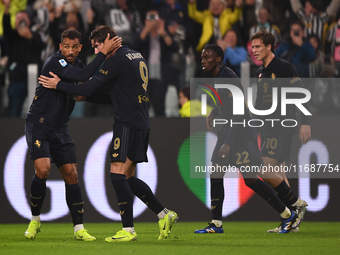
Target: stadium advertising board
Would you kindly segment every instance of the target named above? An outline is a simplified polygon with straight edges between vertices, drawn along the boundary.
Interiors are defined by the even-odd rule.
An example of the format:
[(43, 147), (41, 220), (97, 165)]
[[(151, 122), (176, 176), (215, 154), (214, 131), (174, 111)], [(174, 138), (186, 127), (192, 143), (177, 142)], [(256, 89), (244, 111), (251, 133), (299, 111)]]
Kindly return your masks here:
[[(189, 119), (169, 118), (152, 119), (151, 126), (152, 128), (148, 153), (149, 163), (138, 165), (137, 176), (147, 182), (165, 206), (178, 212), (181, 221), (203, 221), (210, 217), (209, 184), (209, 178), (191, 178), (189, 169), (190, 161), (190, 141), (197, 139), (197, 146), (206, 148), (204, 154), (199, 155), (204, 166), (210, 160), (211, 152), (210, 147), (216, 142), (216, 134), (199, 128), (203, 125), (196, 125), (197, 129), (193, 134), (189, 126), (194, 124)], [(338, 152), (339, 141), (337, 128), (340, 124), (340, 119), (329, 116), (321, 117), (315, 116), (312, 121), (312, 140), (305, 145), (301, 146), (297, 138), (294, 140), (290, 164), (297, 166), (304, 165), (324, 166), (327, 171), (333, 170), (332, 178), (313, 178), (318, 175), (314, 170), (310, 170), (307, 176), (306, 171), (296, 171), (297, 177), (290, 180), (292, 186), (298, 193), (299, 197), (307, 201), (309, 205), (305, 220), (312, 221), (340, 221), (340, 216), (336, 213), (339, 209), (337, 198), (340, 191), (339, 181), (340, 173), (336, 168), (340, 163)], [(77, 148), (79, 180), (83, 191), (85, 214), (85, 222), (107, 222), (120, 220), (119, 211), (113, 189), (109, 179), (109, 158), (107, 153), (112, 135), (112, 119), (72, 119), (70, 123), (70, 130)], [(0, 190), (1, 214), (1, 223), (22, 223), (30, 220), (29, 191), (30, 184), (34, 171), (33, 166), (29, 156), (24, 135), (24, 120), (16, 120), (2, 119), (0, 127), (1, 146), (0, 151), (0, 163), (1, 169), (0, 180), (3, 185)], [(225, 196), (223, 215), (227, 221), (252, 221), (277, 220), (275, 211), (244, 185), (243, 179), (238, 178), (224, 178)], [(57, 168), (53, 165), (47, 183), (47, 192), (41, 215), (43, 221), (70, 222), (71, 218), (65, 200), (65, 185)], [(137, 198), (134, 202), (134, 216), (137, 221), (157, 221), (157, 217), (141, 202)], [(193, 122), (201, 123), (206, 121), (202, 118), (197, 118)], [(332, 125), (323, 125), (330, 122)], [(236, 172), (234, 177), (239, 177)]]

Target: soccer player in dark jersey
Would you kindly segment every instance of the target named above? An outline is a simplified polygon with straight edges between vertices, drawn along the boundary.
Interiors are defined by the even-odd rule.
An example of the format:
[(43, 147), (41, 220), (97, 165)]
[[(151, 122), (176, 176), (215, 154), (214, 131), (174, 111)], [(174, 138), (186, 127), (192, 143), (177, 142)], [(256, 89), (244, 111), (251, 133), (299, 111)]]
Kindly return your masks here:
[[(260, 168), (263, 163), (257, 143), (257, 133), (256, 129), (246, 125), (230, 125), (224, 124), (218, 134), (218, 139), (211, 160), (216, 169), (220, 166), (230, 166), (242, 169), (253, 166)], [(265, 182), (259, 179), (256, 172), (249, 172), (241, 171), (246, 185), (258, 194), (274, 208), (280, 214), (282, 218), (280, 233), (289, 233), (292, 223), (296, 220), (297, 214), (286, 207), (272, 188)], [(203, 50), (201, 56), (202, 69), (206, 72), (212, 74), (215, 79), (215, 83), (219, 83), (218, 78), (224, 78), (220, 83), (225, 83), (228, 77), (228, 83), (231, 83), (243, 91), (243, 88), (238, 78), (234, 72), (223, 64), (224, 54), (222, 48), (217, 45), (207, 45)], [(223, 180), (224, 172), (215, 172), (211, 174), (210, 182), (211, 186), (211, 201), (212, 221), (207, 227), (195, 231), (195, 233), (223, 233), (222, 222), (222, 209), (224, 197), (224, 191)], [(246, 104), (244, 105), (245, 113), (242, 115), (233, 115), (233, 99), (234, 95), (227, 89), (217, 89), (223, 103), (212, 110), (206, 120), (207, 129), (212, 130), (214, 117), (220, 116), (219, 118), (230, 120), (234, 123), (241, 123), (244, 119), (246, 124), (251, 118), (251, 114)]]
[[(74, 236), (76, 240), (91, 241), (96, 240), (83, 228), (83, 200), (81, 190), (78, 181), (76, 149), (68, 128), (69, 116), (73, 110), (75, 103), (77, 97), (73, 94), (47, 89), (39, 84), (36, 89), (32, 104), (26, 117), (26, 123), (25, 127), (27, 144), (30, 151), (30, 155), (34, 165), (35, 173), (31, 183), (30, 193), (32, 218), (25, 235), (27, 239), (34, 239), (40, 230), (41, 226), (40, 217), (41, 209), (46, 193), (46, 182), (51, 166), (51, 162), (54, 162), (59, 169), (65, 182), (66, 190), (66, 201), (71, 213), (74, 229)], [(109, 35), (107, 38), (101, 52), (89, 65), (85, 66), (77, 57), (82, 48), (81, 41), (81, 34), (75, 30), (67, 30), (62, 33), (58, 52), (48, 58), (45, 63), (42, 69), (42, 75), (49, 75), (49, 70), (57, 74), (65, 81), (75, 83), (78, 81), (86, 82), (99, 68), (105, 60), (107, 54), (111, 52), (121, 44), (121, 38), (117, 38), (109, 40)]]
[[(146, 61), (140, 53), (131, 49), (127, 46), (123, 46), (109, 55), (104, 64), (95, 76), (85, 84), (72, 84), (59, 81), (59, 77), (51, 73), (55, 78), (49, 78), (43, 75), (39, 79), (41, 84), (48, 88), (58, 89), (57, 91), (86, 96), (90, 96), (103, 87), (108, 86), (113, 106), (115, 110), (114, 119), (113, 136), (110, 149), (110, 155), (111, 163), (110, 176), (111, 182), (115, 190), (122, 221), (123, 229), (117, 232), (114, 236), (105, 238), (106, 242), (118, 242), (133, 241), (137, 239), (137, 234), (135, 233), (133, 219), (133, 194), (140, 199), (158, 216), (159, 222), (160, 234), (157, 240), (162, 240), (168, 237), (172, 227), (178, 217), (176, 213), (165, 208), (159, 201), (146, 183), (134, 176), (137, 163), (142, 162), (147, 162), (147, 152), (150, 129), (150, 121), (148, 111), (149, 102), (148, 91), (148, 67)], [(108, 32), (112, 36), (116, 35), (115, 31), (111, 28), (107, 26), (101, 26), (92, 31), (90, 38), (96, 54), (103, 46), (103, 41)]]
[[(275, 40), (273, 35), (265, 31), (259, 31), (251, 37), (252, 50), (256, 59), (263, 62), (256, 75), (258, 79), (257, 88), (257, 97), (255, 105), (255, 109), (264, 110), (271, 108), (273, 102), (272, 97), (272, 88), (275, 87), (281, 89), (282, 86), (287, 87), (303, 87), (303, 86), (296, 69), (292, 64), (274, 55), (274, 46)], [(272, 126), (272, 122), (265, 122), (261, 130), (261, 137), (262, 145), (261, 152), (264, 166), (285, 166), (285, 162), (289, 160), (294, 128), (288, 128), (278, 125)], [(283, 197), (280, 196), (281, 190), (283, 194), (288, 192), (287, 184), (290, 185), (283, 171), (278, 178), (269, 178), (265, 175), (261, 177), (267, 182), (278, 192), (281, 199), (291, 209), (296, 211), (298, 215), (298, 219), (293, 225), (293, 230), (298, 231), (297, 227), (303, 219), (307, 205), (306, 201), (291, 196)], [(311, 130), (307, 116), (301, 113), (301, 124), (299, 134), (299, 138), (302, 144), (308, 142), (311, 137)], [(265, 118), (272, 119), (277, 119), (282, 120), (281, 111), (281, 97), (278, 95), (278, 109), (272, 114)], [(295, 107), (288, 105), (285, 119), (295, 119)], [(280, 227), (267, 231), (269, 232), (279, 232)]]

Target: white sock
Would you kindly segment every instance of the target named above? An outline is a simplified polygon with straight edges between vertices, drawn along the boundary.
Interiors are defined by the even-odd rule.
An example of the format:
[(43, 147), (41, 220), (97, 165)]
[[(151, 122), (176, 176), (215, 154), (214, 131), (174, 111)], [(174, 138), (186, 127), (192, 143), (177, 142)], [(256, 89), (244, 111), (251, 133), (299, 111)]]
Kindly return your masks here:
[(35, 221), (40, 222), (41, 220), (40, 219), (40, 215), (34, 216), (32, 214), (31, 221)]
[(126, 227), (128, 228), (124, 228), (122, 229), (132, 234), (136, 234), (135, 233), (134, 227)]
[(169, 210), (166, 208), (164, 208), (161, 212), (157, 214), (157, 215), (159, 219), (163, 219), (166, 215), (168, 212), (169, 214)]
[(82, 229), (84, 229), (84, 228), (83, 224), (78, 224), (74, 226), (74, 232), (76, 232)]
[(291, 215), (291, 211), (286, 207), (285, 206), (285, 210), (280, 214), (282, 218), (286, 219), (290, 217)]
[(212, 220), (212, 223), (215, 224), (216, 227), (221, 227), (222, 225), (222, 221), (220, 220)]
[(296, 206), (302, 206), (303, 204), (303, 200), (302, 200), (298, 198), (298, 200), (293, 204), (291, 205), (295, 207)]

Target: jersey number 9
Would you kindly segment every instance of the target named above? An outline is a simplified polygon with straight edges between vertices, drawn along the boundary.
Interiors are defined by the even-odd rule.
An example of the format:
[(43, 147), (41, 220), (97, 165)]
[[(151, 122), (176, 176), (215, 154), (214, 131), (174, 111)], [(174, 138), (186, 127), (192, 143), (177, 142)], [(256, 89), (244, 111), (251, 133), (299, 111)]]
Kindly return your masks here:
[(148, 81), (148, 69), (145, 63), (146, 62), (140, 61), (139, 67), (140, 71), (140, 75), (143, 82), (142, 86), (145, 91), (147, 91)]

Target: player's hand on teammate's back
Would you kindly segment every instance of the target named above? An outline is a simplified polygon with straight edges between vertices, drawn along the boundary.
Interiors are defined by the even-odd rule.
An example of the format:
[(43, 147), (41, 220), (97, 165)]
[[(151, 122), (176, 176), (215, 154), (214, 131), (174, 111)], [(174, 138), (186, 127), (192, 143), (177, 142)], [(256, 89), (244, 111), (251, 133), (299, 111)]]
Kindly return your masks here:
[(301, 144), (306, 144), (311, 138), (311, 129), (309, 125), (301, 125), (299, 133), (299, 138), (301, 142)]
[(46, 88), (52, 89), (56, 89), (57, 87), (58, 82), (61, 80), (57, 75), (50, 71), (49, 74), (53, 77), (47, 77), (43, 75), (39, 75), (41, 76), (38, 78), (40, 84)]
[(78, 98), (76, 100), (77, 102), (82, 101), (86, 101), (87, 96), (86, 98), (86, 96), (81, 96), (77, 95), (76, 97)]
[(101, 51), (103, 54), (107, 55), (118, 48), (121, 47), (122, 43), (122, 41), (121, 37), (116, 36), (111, 39), (110, 38), (110, 34), (108, 34), (103, 44), (103, 47)]
[(225, 158), (228, 156), (230, 150), (230, 146), (229, 145), (224, 143), (221, 147), (218, 153), (218, 157)]

